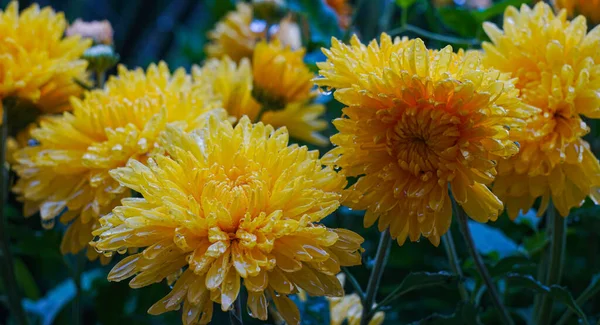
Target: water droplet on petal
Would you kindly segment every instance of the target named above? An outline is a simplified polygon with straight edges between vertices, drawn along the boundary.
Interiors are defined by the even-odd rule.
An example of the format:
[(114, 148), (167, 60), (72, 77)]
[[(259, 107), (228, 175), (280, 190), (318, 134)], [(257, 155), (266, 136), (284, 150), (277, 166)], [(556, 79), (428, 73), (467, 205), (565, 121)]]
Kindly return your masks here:
[(41, 225), (44, 229), (48, 230), (53, 228), (55, 225), (55, 219), (53, 218), (49, 219), (45, 219), (47, 220), (42, 219), (41, 221)]

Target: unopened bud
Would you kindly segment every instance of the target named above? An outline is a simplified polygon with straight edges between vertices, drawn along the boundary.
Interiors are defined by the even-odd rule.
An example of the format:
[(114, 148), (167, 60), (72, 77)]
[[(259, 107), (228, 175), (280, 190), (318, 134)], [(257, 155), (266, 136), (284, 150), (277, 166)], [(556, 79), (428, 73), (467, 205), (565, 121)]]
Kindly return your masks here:
[(114, 50), (111, 46), (105, 45), (95, 45), (84, 52), (83, 58), (89, 62), (89, 66), (88, 69), (92, 71), (101, 72), (105, 71), (111, 68), (117, 64), (119, 60), (119, 56)]
[(279, 23), (277, 33), (273, 36), (280, 41), (282, 45), (290, 47), (295, 50), (302, 47), (302, 40), (301, 31), (299, 25), (295, 22), (289, 17), (286, 17)]
[(102, 44), (111, 45), (113, 42), (113, 30), (111, 25), (109, 21), (105, 20), (101, 21), (95, 21), (87, 22), (77, 19), (72, 25), (67, 28), (66, 33), (67, 36), (80, 35), (84, 38), (88, 38), (93, 40), (95, 44)]

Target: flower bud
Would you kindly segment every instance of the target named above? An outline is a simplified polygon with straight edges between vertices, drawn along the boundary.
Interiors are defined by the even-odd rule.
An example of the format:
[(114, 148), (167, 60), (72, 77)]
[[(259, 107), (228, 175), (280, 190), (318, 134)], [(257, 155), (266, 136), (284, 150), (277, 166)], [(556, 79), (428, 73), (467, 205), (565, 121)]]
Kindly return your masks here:
[(101, 21), (95, 21), (87, 22), (77, 19), (72, 25), (67, 28), (66, 33), (67, 36), (80, 35), (84, 38), (89, 38), (93, 40), (95, 44), (102, 44), (111, 45), (113, 42), (113, 30), (111, 25), (109, 21), (105, 20)]
[(114, 50), (111, 46), (105, 45), (95, 45), (84, 52), (83, 58), (89, 62), (88, 69), (92, 71), (101, 72), (105, 71), (113, 67), (119, 60), (119, 56)]

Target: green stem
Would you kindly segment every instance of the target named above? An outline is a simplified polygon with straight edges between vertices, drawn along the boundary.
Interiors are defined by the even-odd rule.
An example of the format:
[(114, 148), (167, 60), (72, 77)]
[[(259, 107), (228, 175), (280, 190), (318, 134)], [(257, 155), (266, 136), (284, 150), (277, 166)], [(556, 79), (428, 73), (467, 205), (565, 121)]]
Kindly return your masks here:
[(82, 297), (82, 291), (81, 280), (82, 274), (85, 268), (85, 264), (87, 260), (87, 257), (84, 251), (76, 255), (75, 256), (75, 266), (74, 268), (73, 277), (76, 289), (76, 294), (73, 301), (72, 310), (72, 320), (74, 325), (82, 324), (82, 303), (81, 305)]
[(406, 28), (408, 24), (408, 8), (404, 8), (404, 6), (401, 11), (401, 28)]
[[(551, 203), (548, 208), (549, 218), (552, 221), (549, 225), (551, 224), (550, 252), (549, 265), (546, 266), (547, 274), (543, 282), (546, 286), (559, 285), (561, 280), (563, 269), (565, 255), (566, 237), (566, 224), (567, 218), (563, 217), (558, 213)], [(552, 315), (553, 300), (545, 294), (541, 299), (539, 310), (537, 314), (538, 318), (537, 325), (542, 325), (550, 323)]]
[(105, 71), (96, 71), (96, 83), (97, 81), (96, 87), (99, 88), (103, 88), (105, 82), (106, 76), (106, 75)]
[(351, 284), (354, 289), (356, 294), (358, 294), (361, 300), (361, 303), (365, 298), (365, 294), (362, 290), (361, 286), (357, 280), (352, 274), (347, 267), (341, 267), (342, 270), (346, 276), (346, 277)]
[(451, 230), (448, 228), (448, 232), (444, 235), (442, 237), (443, 244), (447, 255), (450, 266), (453, 272), (459, 277), (458, 288), (459, 293), (463, 301), (469, 301), (469, 296), (468, 292), (465, 287), (464, 282), (464, 275), (461, 268), (460, 263), (454, 242), (452, 237)]
[(21, 304), (21, 297), (16, 278), (13, 258), (10, 249), (10, 244), (9, 233), (7, 229), (8, 225), (8, 217), (5, 213), (4, 207), (8, 202), (8, 190), (9, 184), (8, 180), (9, 176), (8, 170), (6, 167), (6, 144), (8, 137), (8, 129), (11, 121), (8, 121), (9, 110), (14, 109), (4, 100), (2, 122), (0, 126), (0, 219), (0, 248), (2, 252), (2, 278), (4, 281), (4, 285), (8, 298), (10, 310), (18, 324), (24, 325), (29, 324)]
[(233, 305), (232, 309), (229, 310), (229, 314), (230, 322), (231, 325), (243, 325), (242, 314), (241, 298), (238, 294), (238, 296), (236, 300)]
[(369, 279), (365, 296), (363, 303), (363, 311), (360, 323), (360, 325), (367, 325), (372, 318), (371, 311), (375, 302), (376, 296), (389, 252), (392, 240), (391, 235), (388, 229), (387, 229), (381, 233), (380, 239), (376, 254), (374, 265), (371, 273)]
[(407, 25), (388, 31), (387, 33), (392, 36), (400, 34), (406, 32), (412, 32), (420, 36), (450, 44), (461, 44), (475, 46), (480, 44), (478, 40), (474, 39), (465, 39), (449, 36), (439, 34), (428, 31), (412, 25), (407, 24)]
[[(550, 255), (548, 250), (545, 246), (540, 253), (540, 263), (538, 264), (537, 277), (538, 280), (542, 281), (546, 278), (547, 270), (547, 266), (549, 262)], [(540, 307), (541, 307), (542, 299), (545, 295), (541, 294), (537, 294), (534, 298), (533, 312), (532, 319), (534, 324), (538, 323)], [(548, 236), (551, 231), (553, 222), (553, 214), (552, 203), (546, 210), (545, 216), (546, 222), (546, 236)]]
[[(486, 285), (487, 291), (501, 318), (503, 324), (513, 325), (514, 321), (512, 320), (508, 311), (502, 302), (487, 268), (484, 263), (475, 246), (467, 221), (467, 216), (462, 207), (456, 206), (457, 216), (458, 222), (469, 252), (474, 261), (475, 267)], [(457, 206), (457, 204), (453, 199), (453, 204)]]

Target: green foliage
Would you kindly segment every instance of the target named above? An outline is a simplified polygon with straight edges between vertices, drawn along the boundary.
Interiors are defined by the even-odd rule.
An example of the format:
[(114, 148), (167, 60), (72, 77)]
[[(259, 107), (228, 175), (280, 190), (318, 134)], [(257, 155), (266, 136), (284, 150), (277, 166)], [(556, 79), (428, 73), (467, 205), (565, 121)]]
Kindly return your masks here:
[(570, 292), (566, 288), (555, 285), (548, 287), (539, 282), (529, 275), (525, 275), (510, 273), (507, 276), (508, 282), (512, 285), (522, 287), (543, 295), (548, 295), (555, 300), (563, 303), (575, 313), (577, 314), (584, 324), (588, 324), (586, 315), (573, 298)]

